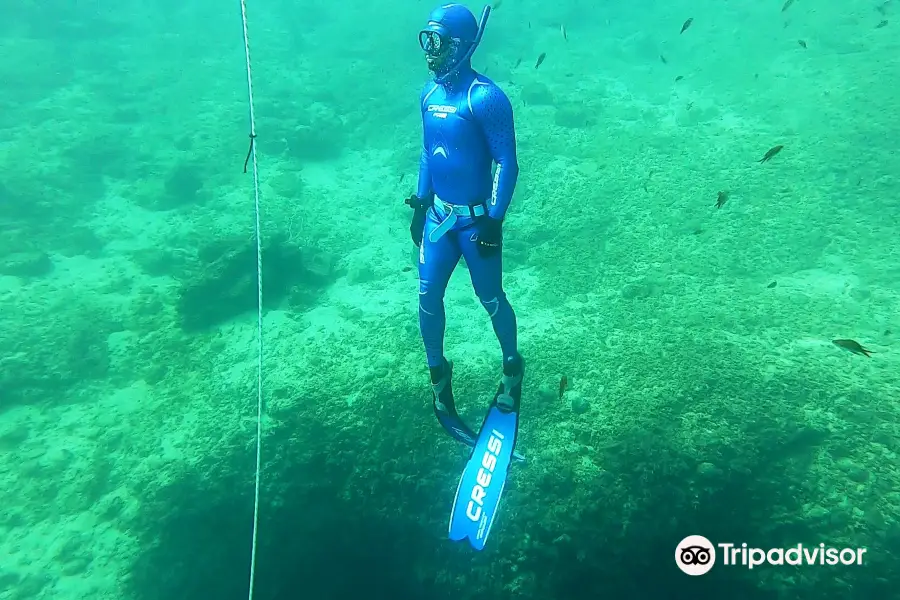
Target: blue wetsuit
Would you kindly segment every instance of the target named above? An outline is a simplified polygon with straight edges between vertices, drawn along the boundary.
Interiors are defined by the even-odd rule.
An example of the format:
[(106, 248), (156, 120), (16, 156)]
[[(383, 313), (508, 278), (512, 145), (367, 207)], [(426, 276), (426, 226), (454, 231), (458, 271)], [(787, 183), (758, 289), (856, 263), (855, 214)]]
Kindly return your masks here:
[(421, 99), (424, 140), (419, 173), (417, 197), (435, 204), (426, 212), (425, 229), (419, 255), (420, 301), (419, 319), (429, 367), (442, 365), (445, 325), (444, 294), (452, 272), (462, 256), (467, 263), (475, 292), (488, 312), (505, 358), (517, 356), (516, 317), (502, 287), (502, 261), (500, 252), (483, 257), (478, 248), (479, 218), (466, 208), (481, 205), (474, 213), (485, 211), (490, 218), (502, 221), (510, 204), (518, 175), (513, 113), (509, 99), (495, 83), (474, 71), (467, 61), (458, 68), (452, 84), (430, 83), (424, 88)]

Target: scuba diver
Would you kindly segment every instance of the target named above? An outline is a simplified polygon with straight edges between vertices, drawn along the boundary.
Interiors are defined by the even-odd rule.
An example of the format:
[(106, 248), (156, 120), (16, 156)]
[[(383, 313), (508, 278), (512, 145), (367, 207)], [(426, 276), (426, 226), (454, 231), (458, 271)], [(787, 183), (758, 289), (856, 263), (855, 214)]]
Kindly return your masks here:
[[(454, 438), (474, 449), (461, 479), (450, 527), (450, 539), (468, 539), (477, 550), (483, 547), (498, 504), (511, 458), (523, 459), (514, 451), (525, 361), (517, 350), (517, 319), (502, 287), (502, 226), (518, 177), (513, 111), (508, 97), (494, 82), (472, 69), (471, 58), (483, 35), (490, 8), (485, 7), (480, 21), (462, 4), (446, 4), (434, 10), (418, 38), (433, 79), (424, 88), (420, 100), (424, 134), (417, 191), (405, 202), (414, 209), (410, 227), (411, 238), (419, 249), (419, 322), (431, 378), (434, 412), (441, 425)], [(501, 380), (478, 436), (459, 417), (452, 389), (452, 365), (444, 356), (445, 315), (444, 296), (448, 282), (461, 257), (466, 261), (475, 292), (490, 318), (503, 355)]]

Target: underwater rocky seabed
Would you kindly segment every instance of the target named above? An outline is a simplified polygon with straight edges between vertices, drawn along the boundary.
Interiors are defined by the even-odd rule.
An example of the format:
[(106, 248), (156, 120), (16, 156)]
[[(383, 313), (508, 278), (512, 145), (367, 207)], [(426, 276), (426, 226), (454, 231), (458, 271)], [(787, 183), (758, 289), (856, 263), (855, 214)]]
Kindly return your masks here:
[[(851, 591), (855, 597), (888, 597), (898, 539), (896, 360), (890, 353), (896, 289), (871, 285), (829, 253), (843, 241), (829, 240), (814, 257), (774, 249), (792, 225), (743, 230), (737, 210), (713, 225), (686, 214), (662, 227), (657, 213), (623, 202), (599, 217), (575, 212), (554, 231), (511, 215), (508, 289), (520, 316), (522, 348), (529, 365), (520, 445), (530, 462), (513, 470), (504, 505), (487, 551), (477, 554), (444, 540), (448, 510), (466, 453), (439, 431), (431, 413), (415, 317), (415, 285), (401, 207), (392, 218), (399, 236), (382, 237), (374, 259), (366, 247), (339, 253), (328, 239), (307, 252), (289, 235), (270, 235), (271, 290), (288, 290), (266, 317), (266, 427), (257, 598), (339, 598), (358, 595), (399, 598), (592, 598), (600, 594), (633, 597), (813, 598)], [(50, 274), (3, 278), (5, 348), (2, 429), (3, 600), (42, 598), (242, 598), (246, 593), (254, 458), (255, 376), (254, 259), (250, 240), (236, 234), (253, 218), (234, 201), (235, 224), (172, 259), (178, 245), (159, 244), (125, 253), (102, 251), (94, 258), (54, 254)], [(722, 571), (693, 581), (672, 566), (673, 546), (688, 533), (763, 546), (824, 543), (870, 548), (866, 568)], [(450, 353), (456, 361), (457, 392), (468, 422), (477, 423), (496, 380), (495, 343), (462, 268), (448, 293)], [(593, 165), (562, 159), (543, 168), (525, 157), (522, 168), (565, 183), (564, 196), (591, 193)], [(124, 239), (131, 207), (120, 205), (89, 225), (113, 239)], [(844, 353), (828, 340), (850, 328), (880, 353), (870, 360)], [(196, 306), (197, 289), (242, 313), (222, 324)], [(563, 233), (583, 227), (602, 233), (603, 244), (560, 247)], [(852, 212), (810, 210), (824, 228), (852, 218)], [(549, 192), (534, 182), (520, 202), (524, 213)], [(563, 373), (573, 384), (561, 402), (555, 386)], [(319, 194), (315, 167), (309, 169), (306, 193)], [(733, 229), (742, 231), (741, 253), (732, 247)], [(764, 267), (755, 255), (759, 248), (772, 249)]]
[[(697, 89), (664, 105), (642, 104), (619, 85), (590, 80), (602, 90), (595, 105), (572, 106), (549, 83), (509, 86), (520, 116), (522, 178), (507, 230), (507, 289), (519, 316), (528, 370), (520, 445), (530, 462), (514, 468), (491, 543), (482, 554), (445, 541), (447, 516), (466, 452), (441, 433), (433, 419), (415, 314), (415, 284), (403, 206), (417, 158), (417, 118), (407, 119), (399, 149), (353, 154), (351, 141), (374, 140), (361, 111), (342, 122), (323, 103), (291, 113), (290, 121), (261, 123), (277, 146), (261, 145), (266, 215), (265, 437), (257, 599), (370, 597), (411, 598), (757, 598), (892, 597), (900, 539), (897, 457), (899, 368), (893, 332), (900, 331), (895, 213), (897, 193), (892, 112), (872, 109), (866, 122), (844, 132), (833, 125), (853, 123), (856, 97), (836, 89), (815, 117), (829, 124), (822, 132), (797, 116), (778, 162), (755, 165), (779, 125), (737, 117)], [(253, 485), (256, 385), (255, 265), (248, 180), (234, 173), (234, 148), (216, 145), (224, 121), (214, 114), (194, 131), (161, 140), (141, 129), (145, 149), (158, 145), (163, 155), (132, 155), (125, 130), (138, 127), (141, 106), (104, 111), (103, 125), (64, 120), (34, 127), (22, 136), (45, 160), (37, 178), (21, 162), (0, 181), (3, 256), (0, 272), (0, 600), (246, 598)], [(715, 570), (701, 578), (686, 578), (672, 563), (676, 543), (688, 534), (764, 547), (801, 543), (869, 547), (865, 568)], [(477, 424), (499, 373), (489, 322), (460, 268), (448, 293), (448, 351), (456, 363), (456, 392), (467, 422)], [(877, 352), (871, 360), (841, 351), (829, 341), (853, 336)], [(779, 106), (772, 84), (744, 104), (743, 114)], [(732, 191), (725, 208), (713, 209), (717, 190)], [(561, 374), (573, 384), (562, 400), (556, 394)], [(57, 136), (79, 141), (51, 152)], [(298, 200), (330, 211), (297, 211)]]

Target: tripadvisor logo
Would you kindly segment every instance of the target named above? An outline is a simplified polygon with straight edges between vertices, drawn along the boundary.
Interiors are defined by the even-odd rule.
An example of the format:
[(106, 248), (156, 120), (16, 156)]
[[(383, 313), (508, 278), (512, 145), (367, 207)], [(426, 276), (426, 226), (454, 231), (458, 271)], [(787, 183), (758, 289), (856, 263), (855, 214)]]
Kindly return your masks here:
[(723, 566), (743, 566), (749, 569), (766, 564), (775, 566), (784, 565), (801, 566), (862, 565), (866, 548), (837, 548), (819, 544), (815, 546), (807, 546), (800, 544), (786, 548), (777, 548), (765, 549), (750, 547), (746, 544), (722, 543), (714, 544), (704, 536), (692, 535), (683, 539), (676, 547), (675, 556), (676, 563), (683, 572), (691, 576), (702, 575), (710, 571), (717, 561), (717, 555)]

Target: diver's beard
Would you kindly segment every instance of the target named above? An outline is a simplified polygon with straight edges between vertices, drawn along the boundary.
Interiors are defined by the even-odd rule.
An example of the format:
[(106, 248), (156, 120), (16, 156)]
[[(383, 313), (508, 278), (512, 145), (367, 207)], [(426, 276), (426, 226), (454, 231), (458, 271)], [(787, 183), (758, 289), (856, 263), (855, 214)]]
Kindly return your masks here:
[(445, 56), (441, 56), (433, 57), (429, 56), (425, 59), (430, 72), (439, 77), (444, 75), (451, 70), (449, 57)]

